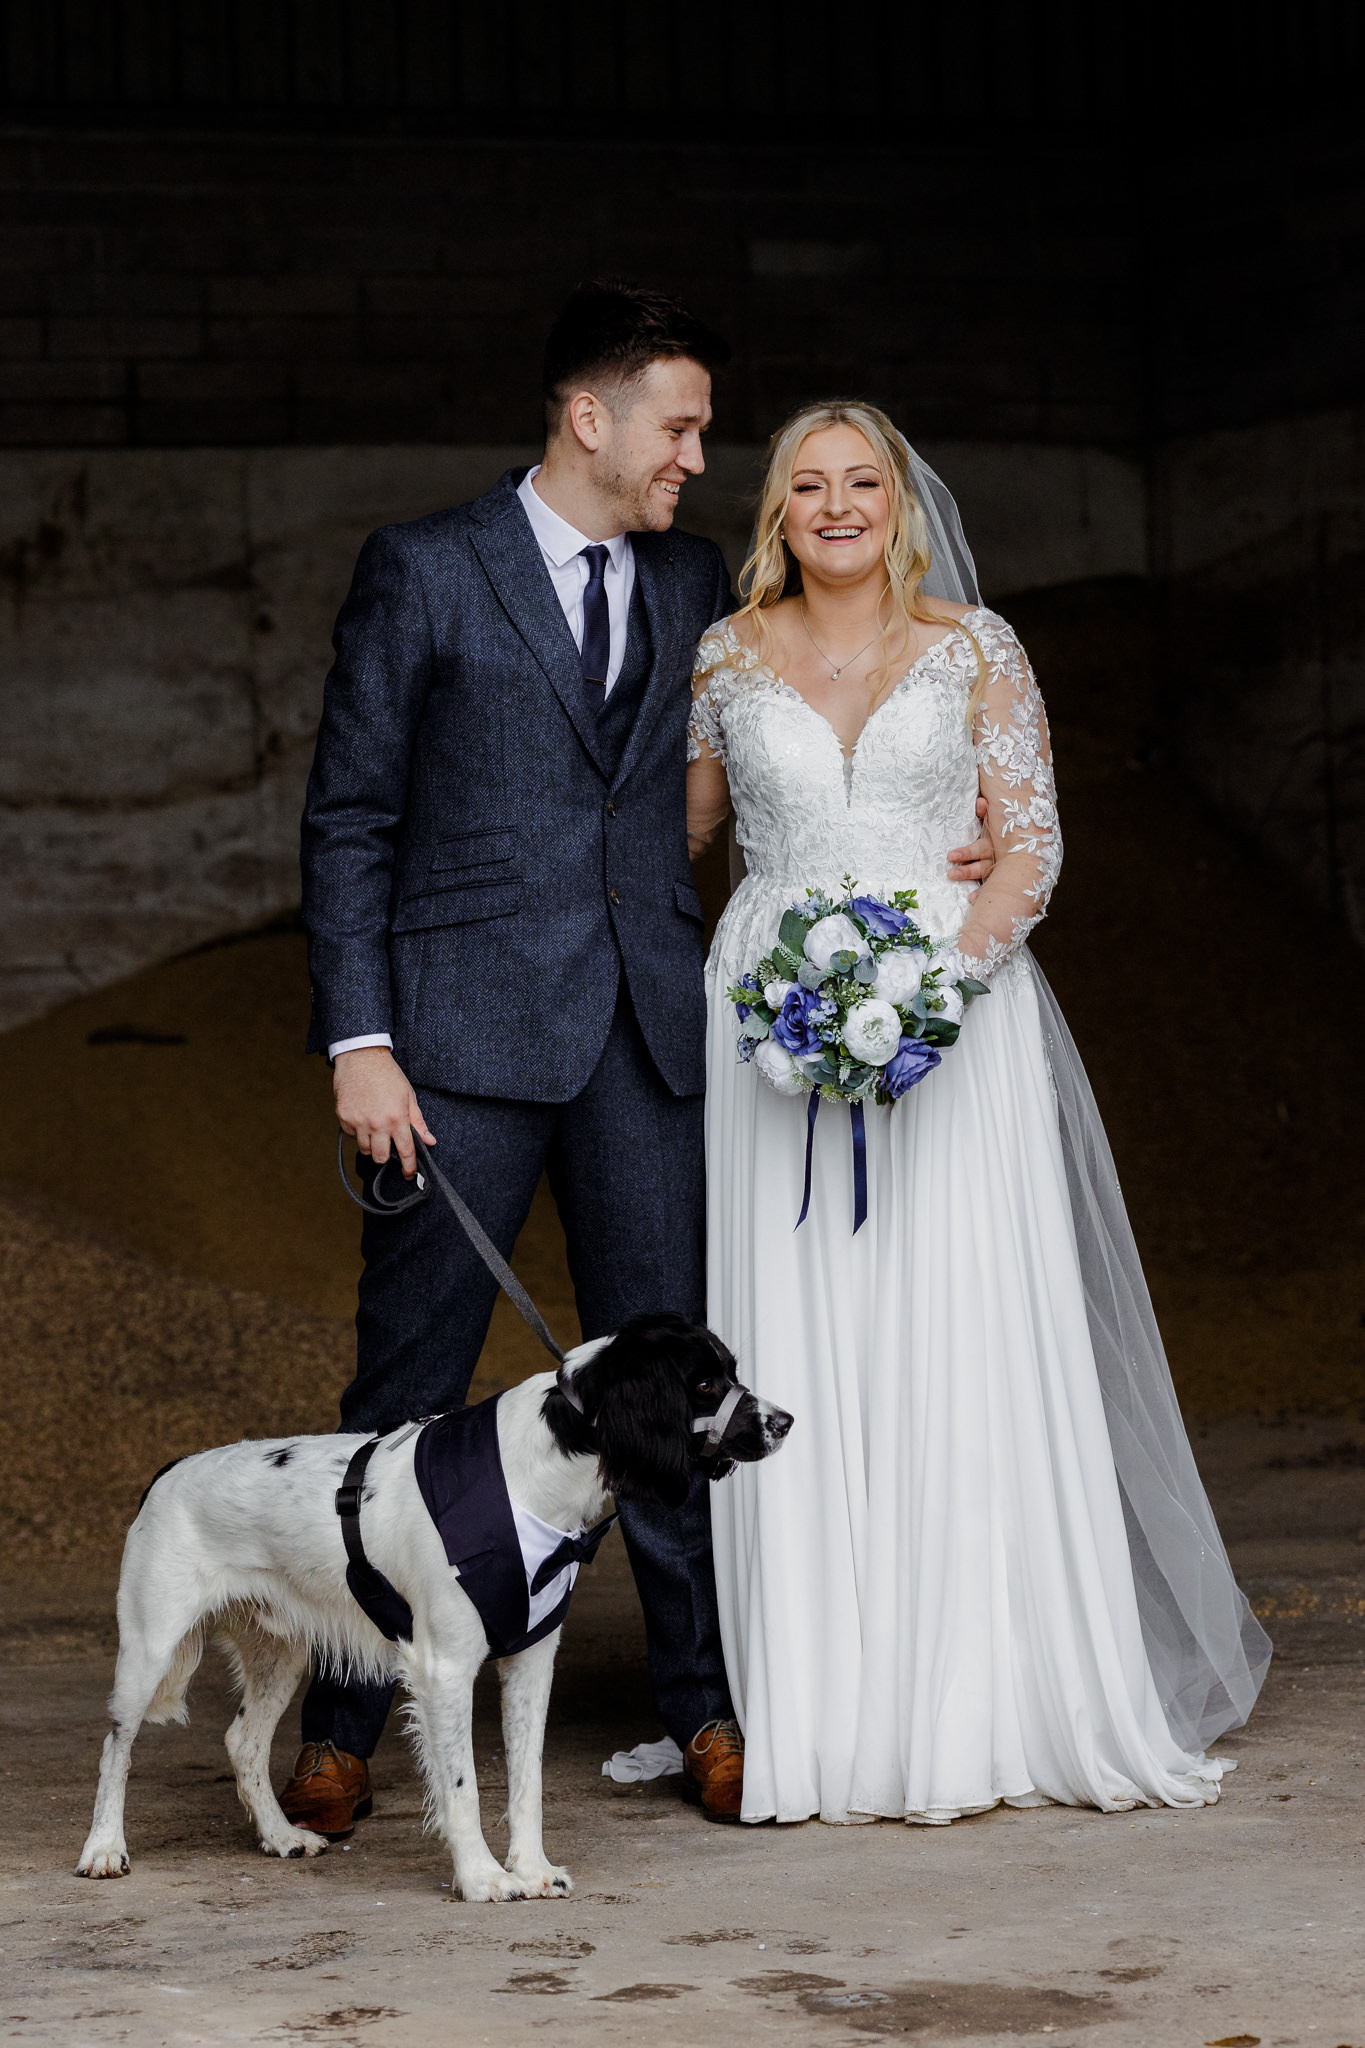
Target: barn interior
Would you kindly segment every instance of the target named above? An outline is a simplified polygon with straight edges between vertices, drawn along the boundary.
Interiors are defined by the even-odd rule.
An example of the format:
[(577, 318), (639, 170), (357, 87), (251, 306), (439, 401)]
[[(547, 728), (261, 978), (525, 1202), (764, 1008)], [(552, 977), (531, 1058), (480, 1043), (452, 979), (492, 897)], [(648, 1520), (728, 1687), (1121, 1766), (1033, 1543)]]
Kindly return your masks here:
[[(1361, 13), (1341, 0), (1283, 9), (974, 0), (945, 11), (878, 1), (837, 23), (822, 9), (427, 0), (9, 0), (0, 20), (0, 627), (4, 682), (0, 1192), (12, 1454), (0, 1551), (5, 1597), (14, 2037), (51, 2041), (436, 2040), (524, 2041), (540, 2026), (605, 2041), (1050, 2036), (1059, 2040), (1361, 2042), (1359, 1713), (1365, 1688), (1365, 319)], [(613, 1539), (574, 1607), (546, 1752), (551, 1803), (580, 1895), (511, 1916), (449, 1904), (400, 1735), (385, 1739), (386, 1795), (354, 1847), (307, 1868), (262, 1864), (221, 1773), (225, 1681), (206, 1666), (191, 1728), (146, 1731), (134, 1781), (134, 1882), (90, 1888), (72, 1878), (103, 1734), (120, 1542), (146, 1479), (169, 1459), (217, 1441), (330, 1428), (351, 1361), (359, 1220), (336, 1184), (329, 1073), (302, 1052), (308, 1001), (296, 836), (334, 616), (366, 532), (471, 496), (539, 451), (539, 349), (567, 289), (600, 274), (670, 287), (731, 340), (703, 476), (679, 516), (741, 566), (766, 439), (799, 402), (840, 391), (883, 405), (956, 493), (986, 598), (1017, 626), (1039, 671), (1055, 736), (1067, 866), (1034, 948), (1073, 1028), (1104, 1115), (1180, 1395), (1237, 1570), (1278, 1652), (1223, 1803), (1203, 1815), (991, 1814), (944, 1831), (708, 1830), (663, 1782), (623, 1787), (598, 1775), (603, 1758), (655, 1733), (629, 1571)], [(542, 1188), (514, 1264), (563, 1344), (578, 1335), (561, 1234)], [(500, 1303), (471, 1398), (540, 1369), (535, 1342)], [(502, 1748), (489, 1692), (479, 1758), (494, 1808)], [(700, 875), (712, 923), (729, 887), (719, 855)]]

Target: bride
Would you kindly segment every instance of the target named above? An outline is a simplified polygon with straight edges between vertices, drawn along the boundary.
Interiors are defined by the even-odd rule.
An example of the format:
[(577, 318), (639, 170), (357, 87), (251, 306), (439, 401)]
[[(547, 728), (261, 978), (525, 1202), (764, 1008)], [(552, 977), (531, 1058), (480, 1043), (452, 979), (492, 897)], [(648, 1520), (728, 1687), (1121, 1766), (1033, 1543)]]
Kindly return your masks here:
[[(1204, 1749), (1252, 1710), (1270, 1649), (1235, 1582), (1192, 1460), (1097, 1112), (1067, 1030), (1023, 939), (1044, 912), (1062, 862), (1051, 754), (1042, 698), (1022, 646), (1004, 619), (975, 601), (974, 573), (950, 496), (873, 406), (834, 401), (801, 410), (775, 439), (741, 609), (702, 639), (697, 661), (687, 815), (695, 855), (732, 815), (748, 869), (722, 918), (708, 964), (709, 1322), (743, 1360), (749, 1384), (797, 1416), (783, 1456), (713, 1489), (715, 1560), (728, 1673), (746, 1743), (742, 1819), (944, 1822), (997, 1805), (1192, 1806), (1215, 1801), (1223, 1768)], [(988, 982), (939, 1068), (892, 1107), (867, 1109), (867, 1221), (855, 1236), (847, 1112), (831, 1104), (815, 1129), (809, 1218), (797, 1231), (808, 1117), (737, 1059), (737, 1021), (725, 994), (772, 946), (783, 912), (810, 887), (841, 897), (845, 875), (875, 895), (915, 889), (919, 922), (961, 973)], [(975, 897), (947, 877), (947, 851), (969, 834), (978, 792), (986, 798), (999, 864)]]

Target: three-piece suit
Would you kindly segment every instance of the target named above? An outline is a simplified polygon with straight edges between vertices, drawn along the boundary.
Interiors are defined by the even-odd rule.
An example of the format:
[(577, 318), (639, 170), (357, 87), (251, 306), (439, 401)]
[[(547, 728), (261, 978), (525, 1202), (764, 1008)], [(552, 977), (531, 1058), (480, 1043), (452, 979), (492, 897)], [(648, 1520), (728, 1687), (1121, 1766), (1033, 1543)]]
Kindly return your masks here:
[[(510, 471), (481, 499), (369, 537), (339, 618), (303, 822), (303, 899), (312, 990), (311, 1051), (388, 1037), (437, 1141), (440, 1163), (507, 1256), (545, 1171), (561, 1215), (583, 1338), (608, 1333), (636, 1312), (664, 1309), (704, 1318), (704, 953), (701, 906), (690, 876), (685, 821), (686, 730), (695, 644), (732, 603), (724, 559), (712, 542), (680, 532), (635, 534), (624, 654), (608, 694), (592, 686), (517, 490), (524, 472)], [(393, 1218), (365, 1217), (356, 1378), (341, 1400), (344, 1430), (381, 1430), (462, 1403), (492, 1315), (496, 1285), (443, 1206), (431, 1202)], [(651, 1674), (664, 1725), (682, 1746), (708, 1719), (731, 1712), (717, 1625), (706, 1481), (678, 1511), (623, 1503), (622, 1523), (646, 1618)], [(368, 1756), (383, 1725), (389, 1694), (322, 1678), (305, 1699), (303, 1736)]]

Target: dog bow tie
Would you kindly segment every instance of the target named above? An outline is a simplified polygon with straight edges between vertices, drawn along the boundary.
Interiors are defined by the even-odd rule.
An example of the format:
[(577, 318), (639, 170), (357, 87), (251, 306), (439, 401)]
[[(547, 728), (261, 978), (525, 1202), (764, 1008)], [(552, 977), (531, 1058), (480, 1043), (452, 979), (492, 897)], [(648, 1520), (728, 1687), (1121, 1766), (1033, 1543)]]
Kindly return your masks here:
[(605, 1537), (618, 1518), (614, 1513), (601, 1521), (589, 1530), (576, 1536), (566, 1536), (540, 1565), (531, 1582), (530, 1590), (533, 1595), (549, 1584), (569, 1565), (590, 1563)]

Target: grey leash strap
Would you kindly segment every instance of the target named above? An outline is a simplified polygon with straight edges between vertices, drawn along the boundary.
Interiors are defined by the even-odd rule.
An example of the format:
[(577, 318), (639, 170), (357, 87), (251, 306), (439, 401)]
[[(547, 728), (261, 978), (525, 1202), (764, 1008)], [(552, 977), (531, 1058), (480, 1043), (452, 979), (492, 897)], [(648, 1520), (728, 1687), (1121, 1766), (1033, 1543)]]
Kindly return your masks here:
[[(560, 1366), (565, 1356), (526, 1290), (470, 1209), (444, 1176), (421, 1137), (413, 1130), (412, 1137), (426, 1174), (439, 1189), (468, 1238), (499, 1285), (537, 1338)], [(343, 1184), (350, 1198), (369, 1213), (391, 1218), (425, 1200), (428, 1191), (420, 1174), (414, 1191), (396, 1202), (368, 1201), (356, 1191), (345, 1170), (344, 1133), (338, 1133), (338, 1162)]]

